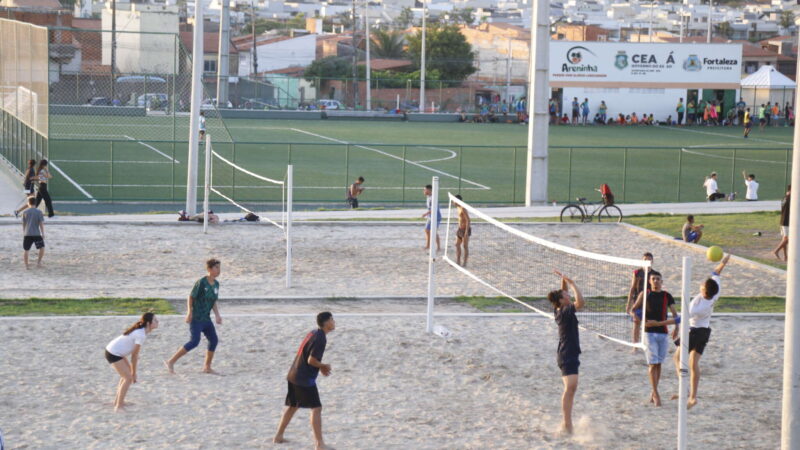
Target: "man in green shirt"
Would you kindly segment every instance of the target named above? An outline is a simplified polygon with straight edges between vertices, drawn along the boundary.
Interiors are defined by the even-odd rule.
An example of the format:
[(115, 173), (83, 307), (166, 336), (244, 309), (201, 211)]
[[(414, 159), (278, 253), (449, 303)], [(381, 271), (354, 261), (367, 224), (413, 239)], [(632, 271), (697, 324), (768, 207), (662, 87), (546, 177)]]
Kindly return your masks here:
[(208, 343), (204, 366), (202, 372), (212, 374), (217, 374), (211, 367), (218, 340), (214, 324), (211, 320), (210, 313), (214, 312), (216, 323), (222, 325), (222, 319), (216, 304), (219, 291), (219, 283), (216, 279), (221, 273), (221, 264), (219, 260), (213, 258), (206, 261), (208, 275), (198, 280), (195, 284), (187, 301), (187, 313), (185, 321), (190, 325), (190, 341), (183, 345), (165, 364), (170, 373), (174, 374), (174, 365), (180, 358), (199, 345), (201, 333), (206, 336)]
[(763, 131), (766, 125), (767, 121), (766, 117), (765, 112), (766, 109), (764, 104), (761, 104), (761, 105), (758, 110), (758, 115), (760, 130)]
[(682, 125), (685, 109), (684, 110), (683, 98), (680, 98), (676, 108), (677, 116), (677, 124), (678, 126), (682, 126)]

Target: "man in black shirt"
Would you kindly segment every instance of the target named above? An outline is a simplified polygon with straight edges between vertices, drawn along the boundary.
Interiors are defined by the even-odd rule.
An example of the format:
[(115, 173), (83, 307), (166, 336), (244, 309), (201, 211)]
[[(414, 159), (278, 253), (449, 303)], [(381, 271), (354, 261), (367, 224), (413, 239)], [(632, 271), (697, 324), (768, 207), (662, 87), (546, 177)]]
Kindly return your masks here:
[(317, 376), (321, 372), (323, 376), (329, 376), (331, 371), (331, 365), (321, 363), (327, 341), (326, 335), (335, 329), (335, 322), (330, 312), (322, 312), (317, 315), (317, 324), (319, 328), (308, 333), (302, 342), (287, 376), (288, 391), (285, 402), (285, 409), (276, 434), (273, 440), (274, 443), (285, 443), (284, 432), (296, 411), (300, 408), (311, 408), (311, 421), (315, 444), (317, 450), (326, 448), (322, 437), (321, 416), (321, 403), (316, 383)]
[[(578, 373), (580, 349), (578, 322), (575, 311), (582, 309), (585, 303), (582, 294), (574, 282), (556, 270), (555, 275), (561, 277), (561, 288), (550, 292), (547, 297), (554, 309), (554, 317), (559, 329), (559, 340), (557, 354), (558, 365), (562, 372), (562, 379), (564, 386), (564, 391), (562, 395), (562, 405), (563, 417), (562, 430), (570, 435), (573, 431), (572, 417), (571, 413), (578, 382)], [(569, 289), (571, 289), (575, 299), (574, 304), (571, 300)]]
[(786, 261), (788, 257), (787, 252), (787, 248), (789, 236), (789, 224), (790, 202), (790, 195), (791, 185), (788, 185), (786, 194), (781, 204), (781, 217), (780, 215), (781, 234), (782, 238), (779, 244), (773, 252), (778, 259), (781, 260), (780, 251), (783, 250), (784, 255), (783, 260)]
[[(650, 400), (655, 406), (661, 406), (661, 401), (658, 390), (661, 372), (661, 365), (666, 357), (669, 345), (669, 339), (667, 326), (646, 326), (645, 331), (647, 339), (646, 351), (649, 368), (648, 369), (652, 390)], [(662, 290), (662, 278), (660, 272), (652, 271), (649, 276), (651, 289), (649, 293), (641, 292), (632, 310), (642, 307), (645, 294), (647, 301), (644, 309), (645, 321), (653, 320), (660, 322), (666, 320), (668, 308), (674, 319), (677, 315), (674, 305), (674, 298), (667, 292)], [(632, 311), (631, 316), (635, 316)]]

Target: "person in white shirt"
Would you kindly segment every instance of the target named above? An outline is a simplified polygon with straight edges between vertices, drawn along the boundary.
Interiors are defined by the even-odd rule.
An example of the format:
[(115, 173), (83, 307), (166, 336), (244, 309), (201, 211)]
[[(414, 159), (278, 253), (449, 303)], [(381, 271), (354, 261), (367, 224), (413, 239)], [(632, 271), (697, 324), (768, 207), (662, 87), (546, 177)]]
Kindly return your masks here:
[[(153, 312), (147, 312), (142, 315), (140, 320), (127, 329), (123, 334), (112, 341), (105, 347), (105, 358), (120, 375), (120, 379), (114, 404), (115, 411), (119, 411), (124, 408), (125, 404), (124, 400), (130, 385), (137, 382), (137, 369), (140, 349), (149, 333), (158, 327), (159, 323)], [(132, 359), (129, 363), (128, 356)]]
[[(721, 274), (728, 262), (731, 255), (727, 253), (708, 278), (701, 284), (700, 293), (691, 300), (689, 307), (689, 323), (690, 327), (689, 338), (689, 355), (690, 377), (691, 383), (687, 407), (691, 408), (697, 404), (697, 394), (700, 374), (699, 367), (699, 361), (709, 340), (711, 332), (710, 325), (710, 319), (715, 305), (719, 298), (721, 290)], [(681, 317), (662, 321), (647, 321), (648, 326), (663, 326), (671, 324), (680, 323)], [(676, 372), (680, 378), (680, 351), (675, 351), (674, 358)], [(680, 328), (676, 326), (673, 332), (673, 338), (677, 338)], [(680, 346), (680, 339), (675, 339), (675, 345)], [(678, 395), (673, 395), (672, 400), (677, 399)]]
[(717, 182), (717, 172), (712, 172), (709, 177), (707, 177), (703, 185), (706, 189), (706, 194), (708, 201), (715, 201), (722, 198), (725, 198), (725, 194), (719, 192)]
[(746, 187), (746, 195), (745, 197), (747, 201), (758, 201), (758, 193), (759, 183), (755, 179), (755, 174), (748, 174), (743, 169), (742, 173)]

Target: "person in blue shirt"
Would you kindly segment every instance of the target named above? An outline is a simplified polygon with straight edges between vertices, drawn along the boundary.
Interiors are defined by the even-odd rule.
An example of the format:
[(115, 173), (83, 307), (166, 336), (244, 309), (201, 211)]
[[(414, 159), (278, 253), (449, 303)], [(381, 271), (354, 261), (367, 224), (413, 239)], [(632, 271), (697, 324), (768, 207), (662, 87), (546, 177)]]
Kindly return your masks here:
[(322, 312), (317, 315), (316, 321), (318, 328), (309, 332), (301, 343), (294, 360), (287, 375), (288, 390), (285, 402), (285, 408), (275, 436), (272, 441), (277, 444), (287, 442), (284, 438), (284, 433), (293, 416), (299, 408), (311, 408), (311, 422), (315, 443), (315, 449), (326, 449), (322, 435), (321, 418), (321, 403), (317, 386), (316, 379), (320, 372), (324, 376), (329, 376), (331, 372), (331, 365), (321, 363), (327, 342), (326, 335), (335, 330), (335, 320), (330, 312)]
[[(557, 362), (562, 374), (564, 389), (562, 396), (562, 410), (563, 414), (562, 431), (568, 434), (573, 433), (572, 414), (572, 409), (578, 382), (578, 368), (580, 364), (579, 357), (581, 352), (579, 338), (578, 320), (575, 313), (584, 307), (585, 302), (581, 292), (575, 282), (558, 271), (553, 272), (561, 278), (561, 288), (548, 293), (548, 299), (553, 307), (555, 320), (558, 325), (559, 335), (559, 340), (557, 352)], [(573, 303), (570, 293), (570, 289), (575, 299)]]
[(588, 98), (585, 98), (583, 102), (581, 104), (582, 123), (584, 126), (587, 124), (588, 118), (590, 111)]

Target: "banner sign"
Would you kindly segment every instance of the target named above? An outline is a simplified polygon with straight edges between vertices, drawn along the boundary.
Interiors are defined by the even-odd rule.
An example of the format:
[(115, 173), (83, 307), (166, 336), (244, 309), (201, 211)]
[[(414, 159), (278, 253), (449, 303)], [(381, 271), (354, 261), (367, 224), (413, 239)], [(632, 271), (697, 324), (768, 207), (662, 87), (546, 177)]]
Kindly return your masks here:
[(651, 84), (656, 83), (660, 85), (693, 83), (702, 84), (738, 84), (741, 79), (742, 44), (699, 44), (586, 42), (570, 41), (550, 41), (550, 82), (554, 84), (563, 83), (573, 85), (579, 84), (583, 85), (621, 83)]

